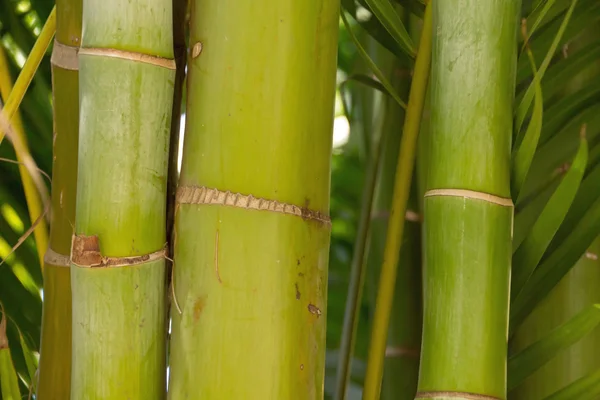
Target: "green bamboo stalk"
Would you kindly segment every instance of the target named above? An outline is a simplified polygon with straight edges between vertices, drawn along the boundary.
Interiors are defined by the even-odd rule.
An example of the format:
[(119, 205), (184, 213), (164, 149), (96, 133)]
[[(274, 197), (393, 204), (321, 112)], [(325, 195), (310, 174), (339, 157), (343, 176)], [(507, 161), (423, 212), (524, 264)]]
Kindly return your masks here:
[(0, 318), (0, 397), (6, 400), (17, 400), (21, 398), (21, 395), (18, 384), (18, 378), (12, 359), (8, 341), (6, 329), (7, 327), (7, 317), (1, 304), (0, 307), (0, 311), (2, 314)]
[(143, 2), (125, 2), (118, 0), (92, 1), (84, 2), (82, 44), (79, 54), (80, 129), (76, 219), (71, 255), (71, 270), (73, 305), (73, 344), (71, 397), (75, 399), (161, 399), (165, 397), (166, 373), (166, 270), (165, 266), (167, 177), (172, 105), (175, 75), (172, 27), (172, 5), (170, 0), (151, 0)]
[(511, 235), (513, 211), (510, 195), (510, 158), (513, 104), (520, 5), (520, 0), (492, 0), (484, 2), (473, 0), (434, 1), (434, 32), (431, 95), (431, 128), (428, 189), (425, 195), (425, 234), (424, 317), (418, 398), (431, 400), (489, 398), (506, 399), (506, 354), (508, 318), (509, 281), (511, 261)]
[(170, 357), (169, 399), (319, 399), (323, 396), (325, 348), (327, 270), (330, 228), (328, 219), (330, 159), (334, 99), (339, 2), (334, 0), (262, 0), (251, 2), (228, 0), (195, 0), (191, 3), (190, 58), (188, 62), (188, 92), (185, 142), (175, 222), (174, 287)]
[(52, 73), (54, 117), (53, 171), (51, 196), (52, 200), (52, 220), (49, 241), (49, 248), (46, 253), (44, 267), (44, 294), (41, 344), (37, 391), (37, 400), (61, 400), (70, 398), (71, 372), (71, 285), (69, 256), (75, 216), (75, 206), (77, 170), (78, 126), (79, 121), (77, 52), (81, 41), (81, 22), (82, 4), (81, 0), (58, 0), (56, 5), (57, 9), (57, 28), (52, 60)]
[(374, 319), (369, 347), (368, 362), (363, 395), (363, 399), (372, 400), (379, 398), (380, 394), (390, 317), (398, 268), (399, 252), (402, 242), (405, 219), (414, 166), (417, 140), (428, 83), (431, 58), (431, 43), (432, 38), (431, 25), (431, 3), (428, 3), (424, 18), (424, 23), (415, 64), (406, 116), (403, 129), (396, 169), (391, 209), (388, 224), (383, 260), (379, 282)]

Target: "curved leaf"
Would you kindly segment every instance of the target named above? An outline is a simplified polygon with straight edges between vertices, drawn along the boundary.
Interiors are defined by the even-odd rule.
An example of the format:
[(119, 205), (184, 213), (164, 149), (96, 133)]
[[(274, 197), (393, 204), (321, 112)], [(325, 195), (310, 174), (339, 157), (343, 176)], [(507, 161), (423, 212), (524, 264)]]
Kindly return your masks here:
[(406, 104), (400, 97), (391, 84), (384, 75), (362, 46), (356, 36), (353, 32), (343, 11), (340, 15), (347, 30), (358, 51), (361, 56), (365, 61), (374, 74), (379, 80), (383, 86), (394, 100), (404, 109), (406, 109)]
[(389, 0), (365, 0), (369, 7), (373, 13), (398, 44), (413, 58), (416, 56), (414, 45), (400, 17), (396, 12), (393, 6)]
[(598, 369), (573, 382), (570, 384), (544, 399), (545, 400), (596, 400), (600, 395), (600, 369)]
[(577, 342), (595, 328), (600, 322), (600, 305), (595, 304), (581, 312), (562, 325), (551, 331), (548, 335), (508, 359), (508, 383), (507, 388), (509, 391), (515, 388), (529, 376), (557, 355), (560, 351), (565, 349)]
[(521, 128), (530, 106), (533, 99), (535, 89), (535, 85), (539, 85), (558, 46), (578, 0), (572, 0), (571, 6), (568, 10), (560, 27), (539, 69), (534, 77), (533, 81), (528, 88), (516, 111), (516, 131), (519, 132)]
[(588, 146), (582, 130), (582, 136), (579, 149), (571, 167), (548, 202), (528, 235), (513, 256), (513, 271), (511, 281), (511, 299), (515, 298), (521, 291), (525, 283), (532, 274), (566, 215), (577, 193), (586, 168), (588, 155)]

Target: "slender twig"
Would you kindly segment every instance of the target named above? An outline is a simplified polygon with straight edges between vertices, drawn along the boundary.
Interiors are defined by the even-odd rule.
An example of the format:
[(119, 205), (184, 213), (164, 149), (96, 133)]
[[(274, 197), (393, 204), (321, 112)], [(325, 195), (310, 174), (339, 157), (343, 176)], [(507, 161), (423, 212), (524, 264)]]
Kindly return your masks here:
[(391, 211), (388, 225), (384, 256), (377, 295), (375, 312), (369, 348), (367, 369), (363, 394), (363, 400), (375, 400), (379, 398), (389, 323), (393, 299), (399, 256), (399, 251), (402, 240), (405, 217), (413, 172), (417, 141), (426, 94), (430, 68), (431, 58), (432, 32), (431, 1), (429, 1), (425, 13), (423, 26), (409, 98), (397, 166)]

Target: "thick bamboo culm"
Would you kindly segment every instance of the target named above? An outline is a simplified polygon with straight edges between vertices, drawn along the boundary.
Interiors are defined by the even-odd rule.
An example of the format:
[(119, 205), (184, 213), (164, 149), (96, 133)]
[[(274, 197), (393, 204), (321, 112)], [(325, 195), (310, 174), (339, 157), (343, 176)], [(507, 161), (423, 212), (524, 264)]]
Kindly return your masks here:
[(37, 399), (42, 400), (60, 400), (69, 399), (71, 375), (71, 291), (70, 266), (69, 258), (73, 223), (75, 219), (75, 207), (77, 172), (78, 127), (79, 119), (78, 88), (78, 65), (77, 54), (81, 40), (82, 1), (57, 0), (57, 28), (51, 61), (52, 66), (54, 125), (53, 164), (52, 189), (52, 216), (49, 243), (44, 262), (44, 294), (40, 359), (37, 392)]
[(118, 0), (91, 1), (84, 2), (82, 44), (79, 53), (80, 132), (75, 233), (71, 250), (73, 303), (73, 356), (71, 394), (72, 399), (122, 399), (157, 400), (166, 397), (166, 207), (169, 142), (175, 73), (172, 26), (172, 5), (170, 0), (150, 0), (143, 2), (126, 2)]
[(420, 372), (417, 398), (430, 400), (461, 399), (506, 399), (506, 358), (513, 207), (510, 198), (510, 161), (513, 107), (520, 0), (441, 0), (433, 2), (434, 30), (431, 93), (430, 167), (424, 203), (425, 232), (424, 317)]
[(333, 118), (339, 2), (332, 0), (261, 0), (250, 2), (227, 0), (194, 0), (191, 5), (190, 56), (188, 60), (188, 87), (186, 129), (181, 176), (178, 189), (174, 239), (174, 266), (169, 399), (322, 399), (324, 380), (327, 272), (330, 230), (329, 205), (331, 133)]

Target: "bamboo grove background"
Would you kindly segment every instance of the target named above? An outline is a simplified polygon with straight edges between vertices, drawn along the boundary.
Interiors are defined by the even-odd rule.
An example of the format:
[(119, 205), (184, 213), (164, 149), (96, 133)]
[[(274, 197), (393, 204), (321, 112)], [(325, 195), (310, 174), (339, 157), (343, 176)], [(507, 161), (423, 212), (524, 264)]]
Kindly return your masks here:
[[(324, 370), (324, 396), (328, 399), (415, 399), (477, 398), (447, 393), (472, 393), (487, 399), (600, 399), (600, 240), (600, 2), (591, 0), (429, 0), (342, 0), (337, 45), (337, 67), (330, 198), (315, 189), (315, 207), (332, 216), (325, 316), (326, 356), (306, 365), (307, 370)], [(124, 249), (132, 257), (159, 249), (175, 227), (171, 243), (191, 235), (191, 227), (207, 221), (213, 225), (217, 216), (188, 209), (178, 221), (173, 214), (176, 187), (165, 184), (181, 168), (181, 185), (235, 178), (246, 188), (256, 184), (264, 197), (270, 197), (269, 189), (246, 177), (244, 167), (222, 175), (194, 175), (212, 160), (181, 159), (178, 135), (186, 124), (201, 130), (212, 118), (229, 118), (227, 90), (207, 104), (201, 99), (218, 91), (212, 79), (198, 77), (191, 90), (185, 76), (202, 50), (194, 40), (226, 28), (241, 34), (249, 26), (270, 18), (241, 5), (221, 21), (194, 15), (195, 4), (209, 16), (216, 1), (193, 2), (192, 8), (177, 0), (157, 25), (173, 24), (172, 35), (139, 44), (134, 33), (121, 50), (152, 46), (148, 51), (176, 61), (172, 69), (156, 71), (83, 54), (79, 56), (89, 76), (51, 62), (53, 46), (100, 47), (114, 45), (101, 28), (112, 16), (101, 10), (120, 7), (120, 1), (93, 2), (83, 17), (80, 1), (57, 0), (57, 4), (42, 0), (0, 0), (0, 91), (3, 109), (9, 109), (17, 77), (29, 74), (32, 80), (10, 122), (41, 172), (36, 177), (27, 169), (15, 142), (0, 135), (0, 300), (0, 398), (81, 399), (104, 379), (117, 381), (123, 372), (154, 377), (155, 387), (120, 387), (119, 392), (96, 393), (97, 398), (120, 398), (123, 394), (160, 399), (167, 381), (163, 370), (148, 365), (171, 365), (170, 397), (182, 398), (195, 381), (172, 365), (193, 364), (205, 375), (213, 373), (212, 363), (223, 363), (234, 372), (241, 360), (234, 358), (250, 343), (263, 343), (260, 331), (248, 331), (248, 341), (202, 355), (202, 348), (188, 347), (189, 334), (211, 343), (245, 325), (217, 326), (219, 310), (210, 308), (199, 328), (180, 316), (165, 282), (167, 264), (140, 273), (152, 304), (135, 299), (112, 320), (115, 337), (121, 337), (131, 316), (143, 318), (163, 337), (179, 331), (164, 361), (158, 348), (142, 355), (127, 353), (133, 342), (104, 354), (101, 346), (74, 347), (71, 358), (71, 342), (89, 343), (88, 329), (69, 328), (72, 319), (85, 327), (87, 314), (104, 312), (93, 304), (106, 291), (133, 277), (121, 272), (101, 281), (86, 270), (73, 275), (60, 266), (61, 259), (44, 256), (48, 245), (58, 253), (69, 254), (72, 233), (104, 229), (115, 233), (112, 249), (138, 239), (138, 248)], [(157, 213), (168, 208), (168, 218), (137, 237), (134, 231), (99, 225), (103, 215), (127, 210), (102, 209), (102, 196), (111, 194), (112, 184), (98, 179), (94, 150), (106, 145), (114, 165), (131, 151), (114, 134), (111, 142), (77, 143), (77, 129), (117, 132), (123, 128), (89, 116), (104, 104), (116, 101), (131, 109), (136, 100), (112, 97), (117, 87), (145, 78), (159, 83), (141, 90), (140, 97), (154, 99), (134, 117), (140, 142), (147, 142), (145, 124), (162, 123), (160, 144), (143, 164), (157, 171), (163, 193), (149, 191), (152, 182), (140, 183)], [(317, 89), (332, 79), (319, 68), (309, 69), (296, 59), (303, 80), (291, 105), (302, 120), (281, 119), (296, 145), (325, 155), (330, 137), (304, 138), (295, 125), (316, 130), (329, 120), (311, 120), (310, 101), (320, 97)], [(239, 397), (251, 382), (261, 394), (276, 389), (280, 398), (293, 398), (299, 394), (283, 364), (279, 383), (255, 370), (253, 376), (235, 381), (228, 394)], [(244, 146), (267, 146), (277, 126), (265, 124), (255, 141), (236, 147), (241, 137), (222, 136), (211, 142), (232, 159), (244, 157)], [(287, 47), (264, 48), (259, 55), (241, 45), (222, 57), (232, 63), (252, 57), (273, 57), (269, 76), (278, 80), (278, 61), (286, 60)], [(316, 226), (307, 237), (298, 226), (285, 226), (289, 239), (326, 258), (326, 235)], [(175, 272), (177, 299), (217, 290), (210, 285), (194, 286), (204, 277)], [(183, 245), (182, 263), (212, 262), (215, 238), (203, 230), (197, 234), (209, 261)], [(431, 195), (433, 189), (454, 188), (492, 194), (500, 203), (484, 203), (470, 197)], [(101, 365), (94, 373), (70, 366), (104, 355), (113, 360), (127, 354), (127, 365)], [(247, 124), (268, 120), (280, 104), (236, 114)], [(258, 276), (264, 291), (258, 296), (229, 298), (223, 302), (257, 304), (270, 297), (268, 276)], [(77, 147), (86, 161), (78, 174), (92, 183), (84, 186), (75, 222)], [(245, 235), (264, 235), (277, 222), (247, 218)], [(297, 181), (327, 180), (327, 168), (315, 162)], [(322, 296), (319, 288), (295, 284), (298, 296)], [(244, 257), (253, 257), (231, 241), (218, 245)], [(449, 226), (467, 232), (460, 242), (443, 233)], [(160, 326), (170, 298), (172, 330)], [(78, 95), (82, 89), (95, 94), (80, 109)], [(274, 164), (295, 167), (283, 150)], [(51, 203), (54, 224), (38, 218)], [(222, 258), (222, 271), (241, 262), (239, 258)], [(293, 257), (285, 246), (260, 250)], [(251, 86), (233, 80), (228, 88), (252, 91)], [(80, 301), (71, 309), (71, 278)], [(294, 33), (300, 38), (311, 30), (299, 22)], [(285, 17), (310, 20), (311, 11), (300, 7), (302, 14)], [(206, 69), (219, 72), (218, 60), (208, 58)], [(175, 82), (174, 102), (167, 101), (169, 82)], [(284, 194), (300, 204), (297, 187)], [(38, 43), (51, 40), (56, 24), (56, 41), (46, 49)], [(206, 144), (198, 141), (183, 151), (192, 153)], [(90, 31), (82, 45), (81, 18)], [(335, 57), (334, 39), (322, 45)], [(301, 330), (290, 335), (299, 342), (307, 333)], [(266, 161), (256, 168), (269, 172), (273, 167)], [(187, 23), (196, 16), (201, 22), (189, 30)], [(174, 158), (161, 151), (169, 141)], [(199, 312), (206, 308), (202, 301), (190, 305)], [(236, 227), (223, 225), (220, 238)], [(334, 15), (335, 1), (323, 1)], [(307, 398), (319, 398), (320, 387), (315, 389)], [(134, 215), (126, 226), (142, 224)], [(284, 348), (288, 357), (297, 357), (292, 348)], [(198, 114), (185, 115), (191, 103)], [(291, 283), (295, 277), (281, 275), (279, 279)], [(253, 277), (239, 276), (236, 286)], [(208, 396), (226, 383), (215, 383)], [(460, 26), (461, 35), (447, 34)], [(28, 60), (39, 58), (39, 68)]]

